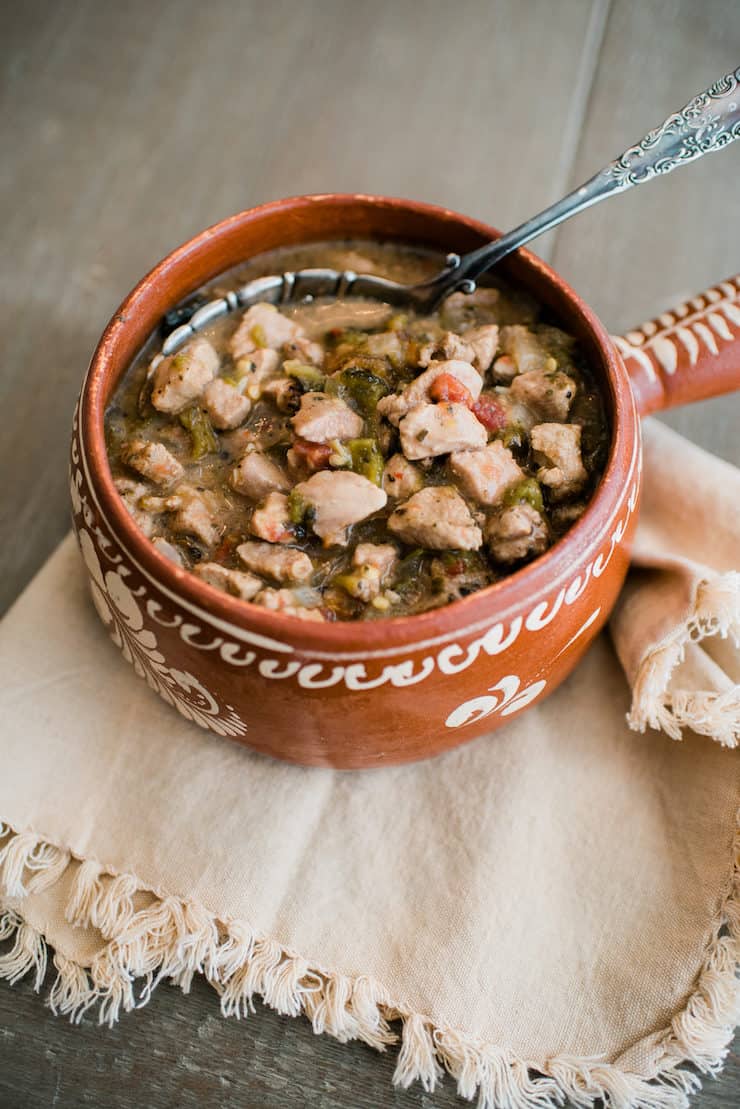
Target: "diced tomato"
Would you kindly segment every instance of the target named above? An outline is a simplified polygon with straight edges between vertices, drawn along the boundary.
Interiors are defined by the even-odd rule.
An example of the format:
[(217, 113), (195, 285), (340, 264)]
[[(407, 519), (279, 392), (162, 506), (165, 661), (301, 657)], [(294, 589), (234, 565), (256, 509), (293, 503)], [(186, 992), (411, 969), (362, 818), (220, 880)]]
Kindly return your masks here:
[(445, 571), (447, 575), (452, 577), (462, 575), (466, 569), (466, 564), (462, 558), (450, 560), (445, 566)]
[(493, 396), (483, 393), (471, 408), (472, 411), (481, 424), (489, 431), (498, 431), (507, 425), (507, 414), (505, 409)]
[(473, 401), (471, 393), (453, 374), (443, 373), (437, 376), (430, 386), (429, 393), (431, 399), (437, 402), (461, 403), (471, 408)]
[(276, 522), (263, 525), (263, 536), (268, 542), (275, 543), (287, 543), (292, 542), (295, 538), (293, 530), (287, 527), (282, 522)]
[(315, 471), (329, 467), (329, 458), (333, 452), (333, 448), (328, 443), (318, 443), (296, 437), (292, 445), (294, 452), (305, 461), (309, 468)]

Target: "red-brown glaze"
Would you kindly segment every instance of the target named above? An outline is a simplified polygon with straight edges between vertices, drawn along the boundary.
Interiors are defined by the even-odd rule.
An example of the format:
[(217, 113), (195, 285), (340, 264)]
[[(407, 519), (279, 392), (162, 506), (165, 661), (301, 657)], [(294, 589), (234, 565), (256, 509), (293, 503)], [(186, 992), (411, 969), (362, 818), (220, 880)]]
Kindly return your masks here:
[(112, 484), (103, 437), (103, 411), (119, 379), (166, 309), (214, 276), (254, 254), (282, 245), (342, 238), (392, 239), (465, 252), (497, 235), (494, 229), (446, 210), (402, 200), (332, 195), (280, 201), (234, 216), (178, 248), (142, 280), (111, 320), (95, 354), (82, 391), (72, 451), (73, 515), (98, 608), (124, 652), (162, 696), (199, 723), (271, 755), (301, 763), (349, 768), (385, 765), (427, 757), (494, 728), (550, 692), (569, 673), (608, 616), (626, 574), (639, 494), (640, 458), (639, 425), (629, 380), (613, 343), (593, 313), (558, 275), (525, 250), (506, 260), (502, 271), (553, 309), (566, 329), (577, 335), (602, 386), (614, 432), (609, 460), (598, 491), (583, 517), (557, 545), (530, 566), (464, 600), (424, 614), (368, 623), (314, 624), (246, 604), (217, 591), (163, 558), (132, 523)]
[(641, 415), (726, 393), (740, 387), (740, 275), (736, 275), (615, 339), (631, 379)]

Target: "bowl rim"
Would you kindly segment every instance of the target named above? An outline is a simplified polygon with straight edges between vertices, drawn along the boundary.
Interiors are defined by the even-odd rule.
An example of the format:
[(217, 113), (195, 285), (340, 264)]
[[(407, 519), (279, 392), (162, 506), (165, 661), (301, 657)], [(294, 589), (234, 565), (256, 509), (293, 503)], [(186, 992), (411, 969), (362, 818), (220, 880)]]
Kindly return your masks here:
[(134, 523), (114, 485), (104, 440), (105, 382), (129, 318), (145, 297), (217, 238), (238, 232), (246, 222), (308, 208), (337, 208), (348, 205), (412, 212), (436, 222), (451, 222), (488, 241), (501, 233), (483, 222), (439, 206), (407, 199), (357, 193), (325, 193), (282, 198), (235, 213), (200, 232), (173, 249), (140, 279), (112, 315), (93, 354), (80, 394), (78, 425), (82, 464), (97, 508), (132, 562), (155, 586), (209, 622), (226, 627), (231, 635), (243, 629), (274, 649), (287, 643), (314, 658), (385, 657), (447, 641), (490, 626), (578, 573), (586, 555), (594, 550), (603, 540), (630, 484), (632, 470), (640, 464), (639, 418), (625, 366), (603, 323), (559, 274), (537, 256), (523, 248), (515, 253), (538, 280), (556, 288), (565, 298), (600, 352), (611, 399), (613, 418), (609, 456), (600, 481), (583, 515), (547, 552), (506, 577), (464, 598), (423, 613), (364, 621), (313, 622), (269, 610), (221, 592), (161, 555)]

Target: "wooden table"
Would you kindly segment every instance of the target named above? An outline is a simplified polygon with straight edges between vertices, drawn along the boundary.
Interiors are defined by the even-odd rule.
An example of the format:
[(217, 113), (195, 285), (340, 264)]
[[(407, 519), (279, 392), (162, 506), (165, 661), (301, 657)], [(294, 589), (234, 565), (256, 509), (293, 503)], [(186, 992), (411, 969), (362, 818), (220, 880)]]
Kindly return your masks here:
[[(68, 527), (65, 458), (71, 411), (87, 361), (104, 323), (133, 282), (173, 245), (232, 211), (281, 195), (332, 190), (388, 193), (438, 202), (507, 227), (551, 202), (740, 60), (738, 0), (377, 0), (371, 4), (339, 0), (113, 2), (109, 0), (26, 1), (2, 9), (3, 111), (0, 180), (3, 241), (0, 471), (4, 476), (0, 513), (0, 613), (40, 567)], [(88, 1019), (76, 1030), (49, 1015), (27, 985), (0, 989), (0, 1105), (9, 1109), (94, 1106), (353, 1107), (458, 1105), (450, 1078), (435, 1095), (391, 1090), (392, 1059), (360, 1045), (341, 1046), (265, 1009), (246, 1022), (222, 1021), (212, 992), (199, 982), (189, 997), (162, 986), (149, 1007), (104, 1032)], [(534, 247), (566, 276), (616, 332), (740, 269), (740, 144), (725, 152), (583, 215)], [(673, 413), (666, 420), (693, 439), (740, 465), (740, 399), (736, 396)], [(721, 1078), (695, 1099), (699, 1109), (736, 1105), (740, 1099), (740, 1063), (735, 1055)]]

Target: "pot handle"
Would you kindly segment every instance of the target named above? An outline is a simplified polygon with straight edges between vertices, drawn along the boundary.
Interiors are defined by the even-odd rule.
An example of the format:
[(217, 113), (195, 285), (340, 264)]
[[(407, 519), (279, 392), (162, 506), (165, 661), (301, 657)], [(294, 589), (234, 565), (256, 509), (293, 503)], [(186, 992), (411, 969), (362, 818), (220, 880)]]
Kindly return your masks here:
[(641, 415), (726, 393), (740, 388), (740, 275), (736, 275), (669, 311), (614, 340), (629, 374), (638, 409)]

